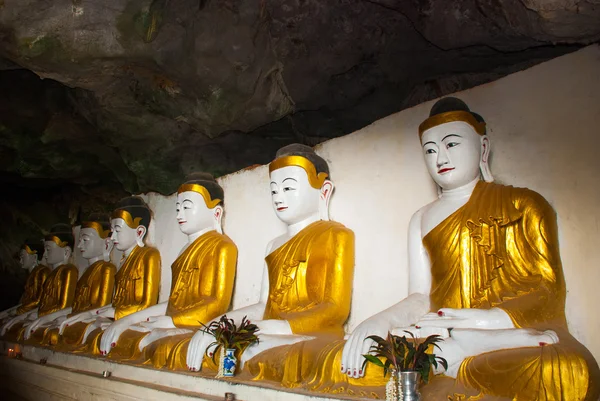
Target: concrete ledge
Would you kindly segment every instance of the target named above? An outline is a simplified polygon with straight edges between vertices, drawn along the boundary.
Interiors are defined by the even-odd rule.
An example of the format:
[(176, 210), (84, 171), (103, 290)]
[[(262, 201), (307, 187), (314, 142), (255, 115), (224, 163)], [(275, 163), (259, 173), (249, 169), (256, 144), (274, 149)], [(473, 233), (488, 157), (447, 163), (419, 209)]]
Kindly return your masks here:
[[(302, 391), (292, 391), (267, 383), (241, 381), (235, 378), (229, 379), (216, 379), (211, 376), (194, 373), (182, 373), (118, 363), (98, 358), (58, 352), (45, 348), (0, 341), (0, 386), (27, 400), (79, 400), (83, 401), (128, 400), (160, 401), (169, 400), (197, 400), (216, 401), (224, 399), (224, 394), (228, 392), (234, 393), (237, 401), (325, 401), (350, 399), (338, 396), (318, 397)], [(23, 355), (20, 359), (7, 356), (10, 348)], [(102, 376), (102, 371), (110, 371), (111, 375), (108, 379)], [(357, 401), (366, 399), (358, 398), (350, 398)]]

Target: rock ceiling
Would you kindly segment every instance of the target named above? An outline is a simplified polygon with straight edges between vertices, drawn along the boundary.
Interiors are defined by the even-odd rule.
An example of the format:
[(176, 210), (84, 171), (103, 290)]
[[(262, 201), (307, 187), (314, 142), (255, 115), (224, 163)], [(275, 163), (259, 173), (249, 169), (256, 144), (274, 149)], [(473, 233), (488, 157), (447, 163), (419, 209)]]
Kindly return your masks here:
[[(172, 193), (187, 172), (203, 170), (218, 176), (253, 164), (270, 162), (277, 148), (292, 141), (314, 145), (327, 139), (350, 133), (382, 117), (427, 100), (477, 85), (576, 49), (600, 39), (600, 0), (397, 0), (51, 0), (0, 0), (0, 182), (6, 190), (0, 215), (6, 221), (42, 226), (54, 218), (75, 217), (77, 208), (91, 209), (109, 204), (123, 194), (153, 191)], [(54, 206), (41, 209), (45, 202)]]

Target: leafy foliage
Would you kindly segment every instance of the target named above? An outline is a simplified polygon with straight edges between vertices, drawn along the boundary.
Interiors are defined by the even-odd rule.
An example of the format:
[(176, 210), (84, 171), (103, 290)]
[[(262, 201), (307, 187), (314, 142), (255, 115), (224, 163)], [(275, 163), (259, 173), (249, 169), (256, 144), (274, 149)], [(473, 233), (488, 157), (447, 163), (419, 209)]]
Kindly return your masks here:
[(201, 330), (206, 333), (210, 334), (215, 337), (215, 341), (209, 345), (206, 352), (216, 344), (215, 352), (213, 354), (213, 360), (222, 346), (225, 349), (236, 349), (240, 354), (249, 346), (260, 341), (256, 333), (259, 329), (257, 325), (253, 324), (244, 316), (239, 326), (236, 325), (233, 319), (229, 319), (225, 314), (217, 321), (213, 321), (207, 326), (201, 323), (203, 327)]
[(440, 363), (446, 370), (448, 366), (447, 361), (443, 358), (427, 352), (430, 346), (441, 350), (438, 343), (444, 340), (438, 335), (432, 335), (423, 340), (419, 340), (410, 331), (404, 331), (412, 337), (409, 341), (406, 336), (398, 336), (392, 335), (389, 331), (386, 339), (375, 335), (367, 337), (375, 342), (371, 347), (368, 354), (364, 354), (363, 370), (368, 361), (384, 369), (384, 378), (391, 369), (398, 371), (416, 371), (420, 373), (423, 381), (427, 383), (429, 379), (429, 375), (432, 366), (436, 368)]

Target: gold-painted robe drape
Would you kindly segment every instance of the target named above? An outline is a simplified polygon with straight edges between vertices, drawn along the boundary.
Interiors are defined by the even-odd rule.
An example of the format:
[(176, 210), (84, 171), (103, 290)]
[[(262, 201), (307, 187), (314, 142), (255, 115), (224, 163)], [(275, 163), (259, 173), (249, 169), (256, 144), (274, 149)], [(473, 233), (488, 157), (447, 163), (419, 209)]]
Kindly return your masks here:
[[(112, 300), (116, 270), (115, 266), (111, 263), (100, 260), (88, 267), (78, 281), (76, 287), (71, 316), (90, 310), (99, 308), (110, 304)], [(74, 324), (64, 329), (62, 336), (59, 336), (57, 327), (49, 330), (47, 337), (49, 345), (55, 345), (57, 349), (65, 348), (61, 345), (70, 346), (75, 346), (81, 342), (85, 325)], [(59, 344), (60, 341), (65, 344)]]
[[(237, 258), (237, 248), (230, 238), (215, 231), (209, 231), (198, 238), (184, 250), (172, 264), (172, 276), (171, 293), (168, 303), (166, 315), (172, 317), (175, 327), (195, 330), (201, 327), (201, 323), (206, 323), (227, 311), (231, 301)], [(140, 354), (138, 344), (147, 333), (142, 333), (129, 329), (120, 336), (116, 346), (109, 354), (110, 359), (136, 359), (143, 358), (144, 362), (151, 363), (158, 368), (164, 367), (167, 362), (167, 358), (172, 349), (182, 338), (178, 336), (166, 337), (154, 342), (145, 348), (144, 352)]]
[[(66, 264), (53, 269), (48, 276), (44, 283), (38, 310), (38, 317), (42, 317), (66, 308), (72, 307), (78, 275), (78, 270), (73, 264)], [(48, 329), (47, 327), (37, 329), (26, 342), (30, 344), (42, 344)], [(24, 329), (21, 328), (18, 338), (23, 339)]]
[(327, 344), (343, 337), (344, 333), (343, 325), (349, 316), (354, 269), (354, 233), (339, 223), (328, 221), (318, 221), (307, 227), (279, 248), (272, 252), (266, 259), (269, 275), (269, 295), (263, 319), (279, 319), (288, 321), (294, 334), (314, 335), (316, 339), (287, 346), (276, 347), (263, 352), (248, 361), (245, 367), (255, 380), (271, 380), (281, 382), (290, 387), (294, 387), (305, 378), (314, 366), (316, 354)]
[(44, 282), (51, 272), (50, 268), (44, 265), (39, 264), (28, 275), (25, 286), (24, 292), (21, 298), (21, 304), (17, 311), (18, 315), (28, 312), (38, 307), (41, 297)]
[[(115, 290), (112, 305), (115, 309), (115, 320), (157, 304), (161, 273), (161, 260), (159, 251), (155, 248), (146, 246), (142, 247), (136, 246), (122, 264), (115, 277)], [(76, 350), (78, 352), (91, 353), (95, 355), (100, 355), (99, 345), (103, 330), (98, 328), (89, 334), (85, 344)], [(77, 323), (77, 330), (84, 332), (88, 324)]]
[[(600, 377), (598, 366), (589, 352), (568, 333), (564, 310), (566, 292), (559, 252), (555, 212), (543, 197), (531, 190), (482, 182), (476, 186), (467, 204), (448, 217), (422, 239), (431, 261), (432, 283), (430, 295), (432, 312), (442, 308), (501, 308), (508, 313), (517, 328), (532, 328), (540, 330), (555, 330), (561, 339), (558, 344), (541, 347), (531, 347), (491, 352), (466, 359), (461, 366), (457, 380), (443, 376), (436, 376), (421, 391), (424, 400), (540, 400), (544, 401), (597, 400)], [(380, 368), (368, 363), (365, 378), (352, 379), (339, 372), (344, 341), (340, 341), (321, 352), (318, 364), (321, 369), (314, 372), (303, 386), (314, 391), (354, 394), (376, 398), (385, 398), (385, 384), (390, 376), (384, 379)]]

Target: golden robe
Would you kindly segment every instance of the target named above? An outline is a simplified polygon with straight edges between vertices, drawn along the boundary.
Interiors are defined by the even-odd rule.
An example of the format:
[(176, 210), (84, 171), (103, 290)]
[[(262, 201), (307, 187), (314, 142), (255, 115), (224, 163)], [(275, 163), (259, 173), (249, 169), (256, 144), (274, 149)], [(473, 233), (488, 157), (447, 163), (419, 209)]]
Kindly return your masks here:
[[(115, 290), (112, 305), (115, 309), (114, 321), (128, 315), (157, 304), (161, 273), (161, 260), (159, 251), (155, 248), (146, 246), (142, 247), (136, 246), (128, 256), (115, 276)], [(99, 328), (89, 334), (84, 346), (77, 349), (77, 351), (100, 355), (99, 345), (103, 330)], [(89, 324), (79, 323), (73, 326), (83, 334)]]
[[(230, 238), (215, 231), (209, 231), (198, 238), (184, 250), (172, 264), (172, 282), (171, 293), (167, 307), (166, 315), (171, 317), (176, 327), (195, 330), (201, 327), (200, 323), (205, 323), (226, 312), (230, 304), (233, 290), (237, 257), (237, 247)], [(120, 336), (116, 346), (109, 354), (109, 358), (122, 360), (124, 359), (135, 360), (143, 357), (143, 362), (152, 363), (157, 369), (166, 366), (168, 356), (172, 349), (182, 340), (181, 336), (164, 337), (152, 343), (145, 348), (143, 353), (139, 352), (138, 344), (148, 333), (127, 330)], [(192, 337), (193, 333), (186, 337)]]
[(19, 315), (30, 311), (38, 307), (41, 297), (43, 285), (51, 271), (49, 267), (39, 264), (28, 275), (25, 286), (24, 292), (21, 298), (21, 304), (16, 313)]
[[(38, 309), (38, 318), (52, 313), (72, 306), (78, 275), (78, 270), (73, 264), (64, 264), (52, 270), (44, 282)], [(41, 342), (46, 332), (47, 328), (40, 328), (31, 336), (28, 342), (36, 344)], [(22, 340), (24, 333), (23, 322), (12, 327), (9, 332), (17, 335), (18, 340)], [(18, 334), (14, 331), (18, 330)]]
[(349, 316), (354, 268), (354, 233), (339, 223), (328, 221), (318, 221), (308, 226), (265, 258), (269, 274), (269, 295), (263, 319), (278, 319), (288, 321), (294, 334), (310, 335), (317, 337), (312, 340), (266, 350), (248, 361), (245, 367), (256, 380), (275, 380), (291, 386), (303, 380), (314, 365), (315, 354), (327, 344), (344, 336), (343, 325)]
[[(111, 302), (113, 293), (116, 270), (115, 266), (111, 263), (100, 260), (88, 267), (77, 283), (73, 304), (71, 316), (90, 310), (99, 308), (107, 305)], [(80, 343), (84, 332), (81, 328), (86, 326), (82, 323), (81, 325), (77, 324), (66, 327), (61, 338), (59, 336), (57, 328), (50, 329), (47, 334), (47, 342), (51, 345), (56, 345), (60, 350), (59, 340), (68, 346), (74, 346)]]
[[(467, 400), (498, 399), (555, 401), (562, 400), (597, 400), (600, 371), (591, 354), (568, 333), (564, 310), (566, 290), (559, 253), (557, 228), (555, 212), (543, 197), (533, 191), (480, 181), (467, 203), (444, 220), (422, 239), (431, 261), (432, 283), (430, 295), (432, 312), (444, 308), (501, 308), (509, 314), (516, 328), (532, 328), (540, 330), (556, 330), (561, 342), (554, 345), (520, 348), (490, 352), (463, 360), (456, 380), (443, 376), (437, 376), (421, 390), (424, 400)], [(381, 369), (368, 363), (366, 374), (362, 379), (351, 379), (339, 372), (343, 341), (332, 345), (320, 355), (321, 371), (315, 371), (306, 385), (310, 389), (327, 392), (341, 392), (384, 398), (385, 388), (375, 388), (385, 384)]]

